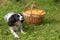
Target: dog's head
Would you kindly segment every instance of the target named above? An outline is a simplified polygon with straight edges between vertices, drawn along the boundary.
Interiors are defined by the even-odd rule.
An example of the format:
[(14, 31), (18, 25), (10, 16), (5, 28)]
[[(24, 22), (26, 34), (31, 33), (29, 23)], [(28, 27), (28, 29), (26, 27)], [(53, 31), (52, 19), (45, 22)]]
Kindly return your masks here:
[(11, 12), (9, 15), (9, 19), (7, 15), (8, 20), (8, 24), (11, 26), (14, 26), (14, 23), (18, 22), (23, 23), (24, 20), (22, 15), (21, 14), (17, 14), (15, 13), (11, 15)]
[(10, 20), (14, 22), (21, 21), (21, 24), (24, 20), (23, 19), (23, 16), (19, 14), (13, 14), (10, 18)]

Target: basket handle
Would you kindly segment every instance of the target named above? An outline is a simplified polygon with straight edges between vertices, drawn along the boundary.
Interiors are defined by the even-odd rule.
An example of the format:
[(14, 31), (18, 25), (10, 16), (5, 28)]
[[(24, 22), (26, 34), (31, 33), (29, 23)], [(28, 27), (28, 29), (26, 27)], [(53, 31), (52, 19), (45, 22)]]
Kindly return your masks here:
[(36, 8), (36, 3), (34, 2), (32, 2), (31, 7), (31, 17), (33, 15), (32, 12), (33, 9)]
[(33, 15), (32, 12), (33, 9), (36, 8), (37, 8), (35, 1), (28, 3), (24, 8), (24, 12), (30, 5), (31, 13), (31, 17)]

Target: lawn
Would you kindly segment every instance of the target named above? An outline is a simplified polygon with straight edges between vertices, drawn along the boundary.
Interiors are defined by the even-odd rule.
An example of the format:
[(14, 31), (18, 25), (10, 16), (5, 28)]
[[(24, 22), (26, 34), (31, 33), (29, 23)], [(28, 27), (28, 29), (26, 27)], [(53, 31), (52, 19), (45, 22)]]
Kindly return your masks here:
[(35, 1), (37, 4), (40, 10), (41, 9), (46, 11), (46, 14), (41, 25), (36, 26), (34, 25), (27, 25), (25, 21), (24, 21), (23, 25), (24, 27), (24, 31), (25, 31), (28, 33), (24, 35), (25, 34), (21, 34), (21, 32), (18, 32), (18, 35), (21, 37), (18, 39), (14, 38), (10, 31), (6, 21), (4, 21), (4, 15), (8, 13), (9, 12), (18, 12), (19, 13), (23, 11), (24, 9), (24, 5), (29, 2), (34, 1), (34, 0), (25, 0), (21, 2), (17, 2), (11, 1), (6, 4), (0, 5), (0, 40), (60, 40), (60, 3), (59, 2), (55, 2), (52, 0), (36, 0)]

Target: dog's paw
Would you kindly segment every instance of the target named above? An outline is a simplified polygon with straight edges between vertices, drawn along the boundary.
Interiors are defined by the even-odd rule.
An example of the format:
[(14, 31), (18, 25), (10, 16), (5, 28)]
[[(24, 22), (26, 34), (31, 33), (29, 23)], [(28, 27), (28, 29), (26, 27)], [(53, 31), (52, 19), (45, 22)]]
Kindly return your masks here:
[(15, 38), (19, 38), (19, 36), (17, 35), (15, 35)]
[(26, 32), (23, 32), (23, 34), (26, 34)]
[(26, 32), (21, 32), (22, 34), (26, 34)]

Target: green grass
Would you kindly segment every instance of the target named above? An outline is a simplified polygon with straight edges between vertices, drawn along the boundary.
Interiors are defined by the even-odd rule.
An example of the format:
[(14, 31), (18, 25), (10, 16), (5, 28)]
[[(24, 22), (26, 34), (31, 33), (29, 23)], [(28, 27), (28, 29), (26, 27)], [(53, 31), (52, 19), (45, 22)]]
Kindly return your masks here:
[(22, 32), (18, 32), (18, 33), (20, 37), (19, 39), (15, 39), (12, 34), (11, 34), (8, 26), (6, 21), (3, 20), (5, 19), (3, 19), (5, 14), (9, 13), (7, 12), (13, 12), (11, 11), (15, 12), (19, 12), (18, 13), (22, 11), (23, 11), (24, 7), (25, 4), (29, 2), (31, 2), (31, 0), (27, 0), (25, 1), (21, 2), (23, 3), (19, 2), (21, 3), (17, 2), (9, 2), (9, 3), (4, 5), (0, 5), (0, 40), (60, 40), (60, 3), (56, 3), (52, 1), (54, 0), (35, 0), (38, 5), (39, 9), (42, 9), (46, 11), (46, 14), (41, 25), (36, 26), (34, 25), (27, 25), (25, 22), (23, 23), (25, 30), (27, 33), (26, 35), (22, 34), (20, 33)]

